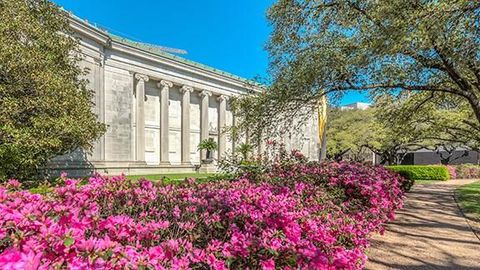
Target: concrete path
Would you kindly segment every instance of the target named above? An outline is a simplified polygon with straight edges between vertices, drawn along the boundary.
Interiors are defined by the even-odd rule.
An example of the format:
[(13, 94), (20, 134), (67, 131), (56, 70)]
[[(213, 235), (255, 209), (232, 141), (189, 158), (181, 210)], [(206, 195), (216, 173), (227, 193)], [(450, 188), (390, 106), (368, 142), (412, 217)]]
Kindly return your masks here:
[(470, 183), (475, 180), (452, 180), (441, 184), (415, 185), (412, 191), (408, 194), (404, 209), (397, 213), (397, 220), (387, 225), (387, 230), (383, 236), (377, 235), (373, 237), (372, 244), (367, 253), (369, 259), (366, 268), (374, 270), (381, 269), (459, 269), (480, 269), (480, 242), (470, 228), (467, 222), (461, 213), (453, 197), (453, 192), (457, 186)]

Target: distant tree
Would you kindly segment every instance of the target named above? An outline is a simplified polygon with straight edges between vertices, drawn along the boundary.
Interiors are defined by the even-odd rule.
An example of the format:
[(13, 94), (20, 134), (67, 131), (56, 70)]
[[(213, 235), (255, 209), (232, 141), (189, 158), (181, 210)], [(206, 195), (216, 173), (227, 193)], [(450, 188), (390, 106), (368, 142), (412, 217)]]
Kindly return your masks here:
[[(442, 147), (436, 147), (435, 150), (440, 159), (441, 164), (446, 165), (450, 164), (454, 161), (460, 159), (469, 155), (469, 151), (467, 150), (461, 150), (458, 148), (462, 146), (461, 145), (449, 144), (444, 144), (446, 145), (442, 145)], [(457, 154), (459, 150), (463, 154)]]
[(403, 118), (401, 122), (396, 114), (401, 110), (403, 104), (397, 96), (386, 93), (376, 97), (373, 108), (375, 117), (373, 126), (374, 138), (367, 146), (375, 153), (380, 156), (382, 164), (398, 164), (402, 162), (408, 152), (430, 147), (432, 142), (428, 139), (432, 133), (431, 124), (424, 124), (425, 119), (425, 115), (417, 114), (411, 114), (410, 117)]
[[(475, 121), (475, 116), (470, 106), (461, 98), (456, 98), (446, 94), (437, 94), (418, 92), (407, 95), (401, 95), (397, 97), (390, 95), (386, 97), (382, 95), (383, 102), (379, 102), (377, 105), (382, 112), (383, 116), (387, 118), (401, 126), (413, 126), (423, 131), (421, 135), (424, 141), (424, 146), (429, 149), (438, 153), (442, 163), (447, 164), (462, 156), (455, 153), (458, 148), (465, 148), (469, 150), (480, 150), (480, 130), (476, 129)], [(394, 102), (395, 106), (387, 105)], [(390, 100), (385, 103), (385, 99)]]
[(364, 158), (364, 151), (372, 142), (375, 137), (374, 122), (375, 121), (374, 114), (372, 109), (362, 110), (341, 110), (337, 108), (334, 108), (328, 111), (327, 134), (327, 158), (338, 161), (343, 159), (348, 152), (354, 161), (362, 161)]
[(470, 107), (460, 98), (453, 99), (450, 95), (438, 94), (426, 101), (431, 94), (422, 92), (403, 94), (393, 94), (385, 92), (375, 96), (373, 107), (366, 110), (347, 110), (331, 109), (328, 116), (327, 135), (327, 154), (330, 159), (340, 160), (349, 152), (354, 159), (361, 161), (363, 149), (367, 148), (379, 155), (382, 163), (396, 164), (401, 162), (408, 152), (418, 150), (423, 148), (431, 150), (437, 153), (443, 164), (447, 164), (466, 155), (465, 152), (459, 155), (457, 150), (461, 148), (471, 150), (480, 150), (480, 132), (476, 132), (470, 124), (475, 117)]
[(319, 96), (329, 92), (335, 97), (349, 90), (398, 91), (416, 91), (432, 93), (444, 93), (463, 99), (470, 107), (475, 116), (473, 124), (480, 127), (480, 22), (480, 2), (468, 0), (425, 1), (421, 0), (363, 0), (279, 0), (269, 9), (268, 16), (274, 30), (267, 48), (271, 57), (271, 73), (272, 87), (259, 97), (261, 107), (249, 107), (257, 110), (256, 116), (250, 120), (259, 122), (258, 127), (276, 126), (280, 122), (311, 113), (303, 108), (316, 106)]
[(80, 78), (86, 73), (77, 65), (80, 58), (78, 41), (72, 37), (69, 26), (68, 16), (55, 5), (47, 0), (0, 0), (0, 172), (0, 179), (13, 177), (23, 179), (36, 177), (39, 169), (45, 167), (51, 158), (82, 148), (87, 150), (91, 149), (93, 141), (101, 136), (105, 130), (104, 125), (97, 122), (96, 116), (92, 111), (92, 91), (86, 88), (86, 81)]
[(407, 123), (403, 122), (396, 122), (393, 116), (393, 112), (397, 109), (398, 103), (392, 95), (378, 97), (373, 107), (365, 110), (346, 110), (334, 109), (330, 110), (328, 117), (327, 134), (327, 154), (328, 158), (336, 160), (341, 160), (347, 157), (356, 161), (363, 161), (367, 153), (372, 152), (380, 156), (380, 162), (383, 164), (395, 164), (400, 163), (408, 152), (414, 150), (430, 146), (431, 141), (426, 138), (430, 133), (430, 128), (414, 125), (415, 118), (410, 118), (411, 122)]

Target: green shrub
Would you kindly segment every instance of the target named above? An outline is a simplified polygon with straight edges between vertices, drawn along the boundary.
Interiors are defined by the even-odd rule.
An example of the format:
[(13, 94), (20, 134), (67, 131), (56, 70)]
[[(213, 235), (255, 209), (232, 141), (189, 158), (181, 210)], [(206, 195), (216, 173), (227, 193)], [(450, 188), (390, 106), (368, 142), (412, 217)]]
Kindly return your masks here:
[(95, 141), (105, 132), (106, 126), (97, 121), (97, 116), (92, 109), (94, 93), (88, 86), (88, 81), (83, 79), (88, 70), (81, 68), (78, 61), (83, 58), (79, 52), (79, 42), (72, 34), (67, 14), (51, 1), (37, 0), (9, 0), (0, 2), (0, 179), (16, 178), (23, 181), (37, 179), (52, 158), (80, 149), (87, 153), (91, 150)]
[(387, 166), (387, 168), (393, 171), (398, 173), (407, 179), (412, 180), (438, 180), (445, 181), (450, 179), (450, 175), (446, 166), (436, 165), (398, 165), (396, 166)]

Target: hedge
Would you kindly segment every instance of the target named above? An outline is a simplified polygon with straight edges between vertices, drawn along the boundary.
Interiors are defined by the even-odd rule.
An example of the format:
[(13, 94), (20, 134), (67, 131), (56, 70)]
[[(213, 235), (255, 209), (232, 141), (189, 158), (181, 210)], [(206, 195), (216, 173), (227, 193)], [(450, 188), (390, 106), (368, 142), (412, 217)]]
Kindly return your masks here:
[(449, 171), (446, 166), (436, 165), (398, 165), (394, 166), (386, 166), (390, 170), (398, 173), (404, 177), (410, 180), (440, 180), (445, 181), (450, 179)]

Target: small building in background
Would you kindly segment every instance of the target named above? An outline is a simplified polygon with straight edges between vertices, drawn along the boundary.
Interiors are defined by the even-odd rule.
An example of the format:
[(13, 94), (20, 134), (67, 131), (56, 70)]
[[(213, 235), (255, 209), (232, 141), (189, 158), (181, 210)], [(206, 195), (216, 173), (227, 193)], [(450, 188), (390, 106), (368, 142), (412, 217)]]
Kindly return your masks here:
[(363, 110), (367, 109), (372, 105), (368, 103), (358, 102), (354, 102), (356, 103), (353, 103), (341, 106), (340, 107), (341, 110), (347, 110), (356, 109)]
[[(422, 149), (414, 151), (411, 151), (405, 154), (398, 154), (401, 155), (405, 155), (400, 165), (427, 165), (444, 164), (448, 165), (463, 164), (480, 164), (480, 153), (476, 151), (471, 150), (459, 147), (453, 151), (446, 151), (441, 149), (438, 151), (427, 149)], [(381, 164), (381, 159), (379, 155), (375, 155), (375, 160), (374, 164)]]
[(415, 151), (409, 152), (402, 161), (402, 165), (423, 165), (442, 164), (442, 160), (446, 164), (479, 164), (480, 160), (480, 153), (478, 152), (462, 148), (457, 148), (456, 150), (450, 153), (446, 151), (437, 151), (426, 149), (422, 149)]

